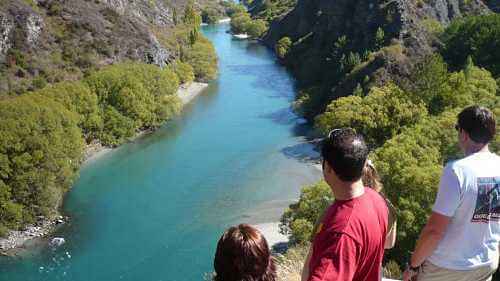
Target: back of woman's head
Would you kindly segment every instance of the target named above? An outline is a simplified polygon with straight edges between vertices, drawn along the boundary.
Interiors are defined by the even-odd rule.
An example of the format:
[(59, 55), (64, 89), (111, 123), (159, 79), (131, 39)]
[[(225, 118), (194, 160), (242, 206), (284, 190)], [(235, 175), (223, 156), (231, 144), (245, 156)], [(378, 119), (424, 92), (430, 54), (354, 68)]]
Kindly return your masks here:
[(383, 188), (383, 185), (380, 179), (380, 177), (374, 165), (371, 161), (372, 160), (367, 160), (367, 161), (363, 170), (362, 181), (364, 185), (371, 188), (377, 192), (381, 192)]
[(240, 224), (240, 225), (229, 228), (221, 237), (218, 243), (214, 261), (215, 276), (214, 281), (274, 281), (276, 278), (276, 271), (273, 258), (272, 257), (266, 240), (258, 230), (247, 224)]

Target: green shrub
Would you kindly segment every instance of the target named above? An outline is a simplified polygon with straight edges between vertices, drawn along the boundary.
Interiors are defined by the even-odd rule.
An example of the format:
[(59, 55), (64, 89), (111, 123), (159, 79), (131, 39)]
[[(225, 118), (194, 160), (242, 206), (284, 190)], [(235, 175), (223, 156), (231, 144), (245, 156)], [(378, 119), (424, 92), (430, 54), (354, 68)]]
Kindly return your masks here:
[(212, 44), (204, 38), (199, 40), (195, 44), (185, 51), (183, 58), (183, 61), (189, 64), (193, 67), (195, 76), (197, 80), (204, 81), (208, 81), (216, 78), (217, 72), (217, 56)]
[(100, 141), (105, 145), (116, 146), (124, 142), (135, 134), (135, 125), (133, 120), (123, 115), (119, 112), (112, 106), (106, 106), (103, 112), (103, 116), (104, 122), (103, 129), (99, 136)]
[(246, 11), (246, 9), (244, 5), (238, 4), (234, 2), (230, 1), (225, 1), (221, 3), (225, 6), (225, 11), (227, 16), (232, 17), (236, 14), (243, 13), (247, 12)]
[(9, 230), (8, 228), (1, 224), (0, 225), (0, 238), (5, 237), (7, 237)]
[(266, 31), (267, 29), (267, 25), (265, 21), (263, 20), (258, 19), (256, 20), (252, 20), (248, 25), (246, 28), (246, 31), (251, 38), (258, 38), (262, 36)]
[(218, 11), (212, 8), (208, 8), (203, 10), (202, 9), (201, 17), (203, 22), (209, 24), (213, 24), (217, 23), (220, 17)]
[(63, 192), (67, 190), (72, 185), (83, 149), (83, 140), (81, 132), (77, 126), (78, 116), (64, 108), (61, 104), (38, 94), (27, 94), (22, 96), (0, 101), (0, 165), (0, 213), (0, 223), (8, 227), (13, 227), (24, 222), (30, 222), (38, 215), (49, 215), (59, 207)]
[(280, 39), (275, 46), (275, 51), (277, 55), (280, 59), (284, 59), (290, 50), (292, 45), (292, 42), (290, 38), (288, 37), (284, 37)]
[(321, 181), (313, 185), (304, 187), (301, 192), (300, 198), (298, 202), (289, 206), (281, 218), (280, 231), (284, 234), (289, 234), (291, 243), (302, 243), (310, 241), (313, 231), (315, 223), (317, 222), (324, 211), (333, 201), (333, 195), (329, 186), (323, 181)]
[(442, 50), (442, 54), (446, 61), (455, 69), (461, 68), (466, 62), (468, 56), (471, 56), (474, 62), (478, 65), (487, 69), (496, 77), (500, 74), (500, 52), (497, 52), (500, 48), (500, 20), (500, 14), (492, 13), (491, 14), (467, 17), (467, 18), (454, 21), (445, 31), (443, 35), (444, 47)]
[(176, 60), (172, 65), (172, 69), (175, 73), (179, 79), (180, 83), (189, 83), (193, 81), (195, 77), (194, 76), (194, 70), (192, 66), (179, 60)]
[(239, 13), (232, 16), (230, 25), (231, 27), (231, 32), (234, 34), (240, 34), (247, 33), (248, 29), (248, 26), (251, 24), (252, 20), (249, 14), (245, 12), (243, 13)]
[(16, 65), (23, 69), (27, 69), (28, 68), (28, 64), (26, 56), (22, 51), (14, 48), (12, 48), (7, 51), (6, 58), (6, 60), (8, 63)]
[(405, 127), (414, 125), (427, 115), (427, 111), (424, 102), (415, 103), (408, 99), (408, 94), (404, 92), (394, 84), (390, 84), (380, 88), (375, 86), (366, 97), (362, 97), (354, 95), (337, 99), (330, 104), (325, 112), (316, 118), (315, 125), (323, 135), (334, 128), (347, 127), (355, 128), (359, 132), (364, 135), (367, 142), (373, 145), (378, 146), (382, 145), (385, 141), (402, 132)]
[(98, 99), (95, 93), (91, 92), (88, 86), (81, 82), (62, 82), (60, 83), (52, 84), (36, 92), (42, 95), (52, 99), (62, 104), (70, 111), (78, 114), (79, 118), (78, 124), (84, 134), (88, 138), (94, 138), (102, 128), (102, 119), (99, 113)]
[[(180, 101), (176, 94), (180, 82), (176, 75), (170, 68), (162, 69), (156, 66), (139, 63), (123, 63), (109, 66), (91, 74), (85, 81), (98, 98), (100, 107), (104, 109), (102, 118), (104, 123), (104, 132), (99, 134), (102, 142), (106, 144), (117, 145), (133, 135), (134, 130), (145, 128), (152, 128), (157, 127), (180, 111)], [(123, 122), (123, 127), (120, 127), (120, 122)]]

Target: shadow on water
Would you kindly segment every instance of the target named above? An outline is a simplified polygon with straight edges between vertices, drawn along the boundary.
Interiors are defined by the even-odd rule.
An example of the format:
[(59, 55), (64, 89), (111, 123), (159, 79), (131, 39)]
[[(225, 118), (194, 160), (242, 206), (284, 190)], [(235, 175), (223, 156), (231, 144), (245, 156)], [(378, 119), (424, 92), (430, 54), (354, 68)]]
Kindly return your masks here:
[(309, 162), (318, 161), (320, 158), (320, 154), (314, 142), (307, 142), (309, 141), (290, 146), (284, 148), (280, 151), (287, 157), (295, 159), (302, 162)]
[(259, 117), (269, 119), (274, 122), (281, 125), (291, 125), (297, 123), (300, 118), (294, 113), (291, 107), (286, 107), (274, 112), (262, 115)]
[(238, 74), (252, 76), (256, 79), (251, 84), (252, 87), (258, 89), (269, 90), (267, 96), (273, 98), (285, 98), (292, 102), (295, 96), (295, 89), (292, 85), (294, 84), (294, 80), (280, 72), (275, 70), (276, 64), (240, 65), (235, 64), (233, 65), (227, 65), (228, 69)]

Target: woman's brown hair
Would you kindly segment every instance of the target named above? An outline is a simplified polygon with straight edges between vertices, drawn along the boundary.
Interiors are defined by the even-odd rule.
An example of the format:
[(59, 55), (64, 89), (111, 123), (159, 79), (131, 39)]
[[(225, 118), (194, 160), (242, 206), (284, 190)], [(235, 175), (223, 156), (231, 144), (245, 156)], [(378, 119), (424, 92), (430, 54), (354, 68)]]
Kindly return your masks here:
[(222, 235), (218, 242), (214, 262), (215, 275), (214, 278), (215, 281), (276, 281), (276, 270), (274, 262), (266, 240), (262, 234), (255, 228), (247, 224), (239, 224), (241, 225), (231, 227)]

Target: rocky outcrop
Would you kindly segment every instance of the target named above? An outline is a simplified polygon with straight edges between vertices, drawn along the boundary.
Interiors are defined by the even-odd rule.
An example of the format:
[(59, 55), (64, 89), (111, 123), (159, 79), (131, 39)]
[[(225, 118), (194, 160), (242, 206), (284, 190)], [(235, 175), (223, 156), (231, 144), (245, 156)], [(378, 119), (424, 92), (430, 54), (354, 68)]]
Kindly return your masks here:
[[(285, 15), (273, 21), (263, 41), (273, 49), (278, 40), (286, 36), (291, 38), (293, 43), (288, 55), (282, 62), (289, 67), (301, 83), (302, 88), (316, 87), (323, 96), (322, 106), (317, 107), (318, 112), (313, 112), (311, 117), (322, 110), (332, 99), (350, 94), (358, 84), (366, 88), (370, 85), (382, 83), (406, 75), (411, 63), (419, 57), (434, 51), (435, 37), (430, 29), (445, 26), (453, 19), (465, 15), (486, 13), (490, 11), (482, 0), (465, 1), (461, 0), (418, 0), (414, 1), (402, 0), (298, 0), (295, 8)], [(343, 55), (347, 57), (350, 53), (356, 60), (359, 56), (364, 63), (354, 70), (339, 70), (339, 65), (346, 62), (340, 60)], [(337, 55), (340, 50), (334, 46), (343, 35), (347, 39), (342, 49), (343, 54)], [(377, 52), (384, 46), (388, 48)]]
[(0, 61), (2, 61), (5, 59), (5, 55), (7, 51), (11, 48), (12, 44), (11, 43), (10, 36), (11, 32), (14, 27), (14, 23), (8, 18), (6, 14), (2, 13), (0, 13)]
[[(77, 45), (95, 44), (96, 52), (104, 55), (101, 59), (108, 62), (129, 58), (134, 60), (138, 59), (160, 65), (164, 65), (171, 57), (171, 52), (161, 45), (152, 30), (151, 25), (168, 28), (173, 25), (172, 14), (173, 7), (169, 7), (162, 1), (129, 1), (119, 0), (87, 1), (70, 0), (62, 1), (40, 0), (35, 7), (30, 6), (21, 1), (10, 0), (0, 6), (0, 54), (5, 54), (8, 49), (14, 46), (18, 49), (32, 53), (57, 51), (64, 48), (61, 43), (71, 43)], [(105, 50), (98, 49), (101, 45)], [(49, 20), (49, 24), (44, 23)], [(67, 32), (72, 34), (62, 34)]]
[[(32, 89), (37, 86), (33, 82), (41, 73), (44, 81), (38, 81), (39, 85), (70, 79), (81, 79), (85, 72), (93, 68), (125, 60), (141, 61), (158, 65), (163, 67), (179, 55), (178, 45), (169, 38), (174, 34), (175, 22), (174, 17), (180, 20), (188, 0), (95, 0), (91, 1), (73, 0), (2, 0), (0, 4), (0, 64), (4, 64), (8, 67), (0, 69), (0, 94), (7, 92), (21, 93)], [(207, 5), (218, 5), (216, 0), (197, 0), (195, 4), (201, 8)]]

